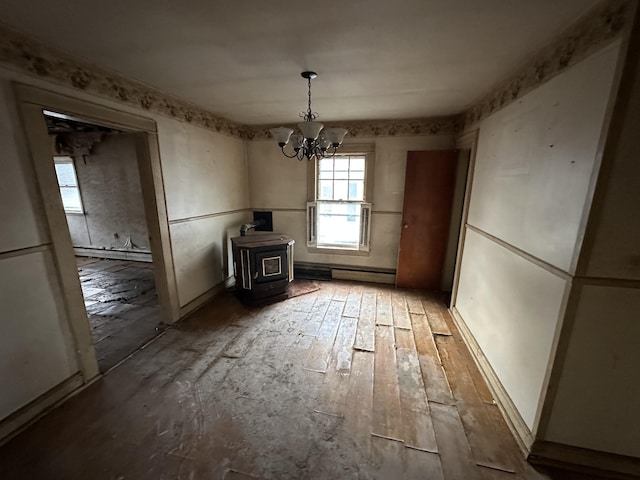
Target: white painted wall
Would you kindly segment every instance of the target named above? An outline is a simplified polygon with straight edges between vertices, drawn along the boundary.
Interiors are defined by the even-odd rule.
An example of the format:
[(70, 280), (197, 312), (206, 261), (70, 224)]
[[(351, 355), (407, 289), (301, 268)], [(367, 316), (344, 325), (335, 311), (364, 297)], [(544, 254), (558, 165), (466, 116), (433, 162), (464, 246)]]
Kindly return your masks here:
[(368, 255), (315, 253), (306, 248), (306, 225), (307, 175), (308, 162), (285, 158), (272, 140), (261, 140), (248, 142), (248, 151), (251, 199), (252, 208), (260, 210), (273, 210), (274, 230), (291, 236), (296, 240), (294, 261), (303, 262), (357, 266), (390, 269), (396, 269), (400, 234), (407, 152), (413, 150), (453, 149), (453, 138), (450, 134), (407, 137), (347, 138), (344, 144), (373, 144), (375, 149), (375, 163), (373, 197), (373, 212), (371, 226), (371, 249)]
[(100, 142), (94, 145), (90, 155), (75, 157), (74, 163), (83, 204), (84, 214), (76, 214), (70, 213), (66, 215), (74, 247), (105, 248), (123, 248), (128, 239), (138, 248), (149, 251), (149, 240), (142, 196), (135, 141), (134, 135), (121, 133), (113, 135), (105, 135)]
[(185, 305), (211, 289), (233, 273), (228, 269), (227, 230), (235, 226), (239, 236), (239, 226), (250, 220), (249, 206), (249, 187), (245, 141), (167, 119), (159, 118), (157, 122), (172, 247), (180, 307)]
[(595, 165), (603, 118), (609, 97), (617, 55), (617, 48), (610, 47), (581, 62), (537, 89), (481, 122), (472, 198), (469, 211), (469, 223), (546, 262), (570, 273), (575, 269), (572, 263), (575, 250), (579, 247), (580, 226)]
[(550, 415), (544, 440), (640, 458), (640, 374), (640, 246), (640, 161), (640, 143), (637, 136), (640, 131), (640, 63), (639, 59), (640, 39), (637, 34), (630, 47), (603, 155), (601, 174), (592, 209), (582, 254), (585, 270), (576, 289), (579, 295), (564, 361), (557, 380), (557, 394), (548, 407)]
[(481, 122), (468, 223), (490, 237), (467, 230), (456, 307), (528, 427), (535, 432), (546, 385), (546, 375), (555, 353), (555, 339), (564, 311), (563, 298), (567, 280), (574, 269), (574, 255), (580, 249), (583, 217), (589, 209), (591, 184), (598, 167), (598, 145), (619, 48), (616, 43), (596, 53)]
[(27, 161), (27, 150), (22, 134), (9, 82), (0, 74), (0, 155), (3, 172), (0, 176), (0, 218), (2, 222), (0, 235), (0, 357), (0, 420), (63, 381), (78, 371), (70, 332), (61, 308), (59, 292), (44, 219), (36, 194), (35, 175)]
[(476, 232), (469, 230), (466, 238), (456, 308), (471, 330), (477, 342), (493, 367), (527, 425), (533, 430), (540, 398), (543, 388), (547, 366), (551, 360), (553, 343), (563, 303), (563, 297), (568, 281), (542, 268)]
[(640, 360), (640, 289), (605, 286), (584, 286), (579, 302), (561, 377), (558, 382), (558, 390), (553, 407), (545, 440), (623, 455), (640, 457), (640, 410), (637, 403), (640, 398), (640, 384), (638, 371)]

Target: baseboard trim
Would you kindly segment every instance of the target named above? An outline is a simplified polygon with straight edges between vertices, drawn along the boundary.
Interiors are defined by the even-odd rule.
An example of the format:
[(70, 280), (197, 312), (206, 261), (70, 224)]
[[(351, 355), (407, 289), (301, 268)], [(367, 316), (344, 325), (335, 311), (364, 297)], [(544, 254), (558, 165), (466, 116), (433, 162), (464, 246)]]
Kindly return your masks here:
[(626, 456), (588, 449), (552, 442), (536, 440), (533, 444), (528, 460), (533, 464), (552, 467), (600, 477), (607, 479), (625, 480), (640, 479), (640, 458)]
[(459, 311), (454, 306), (450, 308), (453, 319), (462, 337), (491, 392), (506, 422), (523, 453), (525, 457), (530, 454), (534, 439), (533, 434), (522, 418), (513, 402), (478, 344)]
[(77, 373), (52, 388), (34, 400), (0, 421), (0, 446), (5, 443), (56, 407), (78, 391), (83, 385), (83, 378), (81, 372)]
[(113, 250), (94, 248), (78, 247), (74, 247), (74, 252), (76, 256), (87, 257), (92, 257), (108, 259), (138, 261), (152, 263), (152, 257), (151, 252), (127, 250)]
[[(348, 280), (395, 285), (396, 277), (396, 271), (392, 269), (358, 266), (342, 265), (321, 263), (295, 262), (294, 269), (300, 278), (310, 278), (325, 279)], [(311, 277), (307, 276), (311, 274)]]
[(375, 283), (390, 284), (395, 285), (396, 279), (396, 275), (391, 273), (371, 272), (367, 271), (349, 270), (335, 269), (331, 268), (331, 275), (332, 279), (347, 280)]
[(179, 309), (179, 318), (182, 320), (189, 315), (220, 294), (225, 291), (230, 280), (227, 278), (194, 299), (190, 301)]

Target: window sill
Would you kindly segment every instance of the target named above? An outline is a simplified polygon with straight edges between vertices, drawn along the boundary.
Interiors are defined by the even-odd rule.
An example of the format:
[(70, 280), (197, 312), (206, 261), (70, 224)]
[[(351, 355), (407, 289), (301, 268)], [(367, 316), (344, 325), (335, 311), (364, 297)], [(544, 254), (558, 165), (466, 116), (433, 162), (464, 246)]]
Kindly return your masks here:
[(84, 216), (85, 214), (85, 212), (77, 211), (71, 211), (65, 210), (65, 214), (68, 215), (73, 215)]
[(307, 247), (308, 253), (316, 254), (337, 255), (365, 256), (369, 256), (370, 252), (369, 251), (365, 251), (353, 249), (341, 248), (317, 247)]

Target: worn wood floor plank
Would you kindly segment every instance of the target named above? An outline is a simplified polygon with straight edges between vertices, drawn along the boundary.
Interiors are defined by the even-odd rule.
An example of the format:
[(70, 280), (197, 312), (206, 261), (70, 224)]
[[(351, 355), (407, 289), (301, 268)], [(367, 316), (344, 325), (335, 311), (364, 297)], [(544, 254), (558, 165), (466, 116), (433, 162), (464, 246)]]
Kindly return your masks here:
[(343, 313), (343, 316), (358, 318), (361, 306), (362, 294), (361, 290), (357, 289), (351, 289), (348, 295)]
[(366, 291), (362, 296), (360, 313), (359, 316), (354, 348), (358, 350), (369, 351), (373, 352), (375, 348), (375, 328), (376, 306), (376, 292)]
[(374, 478), (385, 479), (400, 479), (404, 478), (405, 448), (402, 442), (396, 440), (392, 440), (375, 436), (372, 436), (371, 440), (372, 446), (372, 457), (374, 462), (373, 467), (374, 467), (373, 474)]
[(405, 476), (406, 480), (444, 480), (444, 475), (439, 455), (434, 453), (426, 452), (409, 448), (405, 449), (406, 472)]
[(333, 288), (323, 287), (320, 291), (315, 294), (316, 299), (312, 308), (306, 319), (301, 331), (302, 335), (316, 335), (323, 321), (324, 317), (331, 302), (333, 294)]
[(348, 438), (351, 438), (356, 447), (358, 455), (362, 460), (363, 464), (371, 464), (371, 437), (374, 367), (374, 353), (362, 351), (355, 351), (353, 355), (352, 368), (350, 372), (347, 398), (350, 400), (345, 404), (344, 414), (344, 430)]
[(374, 379), (372, 433), (387, 438), (403, 441), (403, 432), (395, 349), (394, 342), (394, 328), (387, 326), (376, 326), (376, 345)]
[(349, 376), (352, 364), (353, 344), (355, 337), (357, 323), (355, 318), (342, 316), (339, 329), (332, 352), (329, 367), (326, 372), (321, 394), (318, 405), (314, 411), (342, 417), (346, 400), (346, 396), (349, 382)]
[(336, 301), (346, 302), (349, 294), (350, 288), (350, 284), (343, 282), (334, 282), (334, 291), (332, 299)]
[(441, 335), (450, 336), (451, 332), (442, 314), (442, 310), (439, 306), (439, 300), (432, 297), (422, 301), (433, 335)]
[(412, 332), (408, 330), (395, 329), (398, 376), (403, 426), (403, 434), (402, 438), (407, 446), (434, 453), (438, 452), (434, 431), (421, 374), (419, 361), (414, 342)]
[(391, 300), (391, 295), (389, 290), (385, 289), (379, 289), (377, 294), (376, 305), (376, 325), (392, 326), (393, 322)]
[(407, 329), (411, 330), (411, 323), (407, 306), (404, 293), (396, 291), (392, 293), (392, 305), (393, 323), (395, 327), (400, 328)]
[(422, 304), (423, 295), (418, 291), (410, 290), (406, 292), (405, 296), (409, 313), (412, 314), (425, 314), (424, 308)]
[(429, 320), (429, 324), (434, 335), (441, 335), (450, 336), (451, 332), (441, 313), (439, 309), (433, 309), (433, 308), (429, 311), (425, 305), (425, 310), (427, 310), (427, 319)]
[(458, 351), (459, 347), (453, 337), (436, 337), (436, 343), (455, 398), (461, 420), (463, 424), (475, 462), (480, 465), (509, 472), (515, 472), (519, 462), (513, 454), (515, 445), (513, 439), (504, 436), (500, 430), (502, 426), (507, 427), (503, 420), (494, 416), (490, 410), (494, 406), (486, 405), (481, 401), (467, 367)]
[(458, 348), (457, 350), (461, 356), (461, 359), (467, 367), (467, 369), (471, 375), (476, 390), (483, 403), (495, 405), (495, 401), (474, 360), (471, 353), (464, 342), (449, 312), (445, 310), (443, 313), (443, 317), (447, 323)]
[(440, 457), (445, 479), (474, 479), (478, 478), (479, 474), (471, 453), (463, 427), (456, 408), (454, 406), (432, 403), (430, 407), (439, 449), (439, 453)]
[(411, 318), (413, 326), (413, 333), (419, 360), (427, 397), (429, 401), (436, 402), (449, 405), (453, 403), (453, 398), (447, 378), (441, 364), (440, 358), (427, 320), (425, 315), (411, 314)]
[(318, 330), (312, 346), (306, 359), (303, 365), (305, 369), (324, 373), (327, 371), (330, 355), (340, 322), (342, 311), (344, 307), (344, 302), (332, 300), (329, 305), (325, 314), (322, 324)]

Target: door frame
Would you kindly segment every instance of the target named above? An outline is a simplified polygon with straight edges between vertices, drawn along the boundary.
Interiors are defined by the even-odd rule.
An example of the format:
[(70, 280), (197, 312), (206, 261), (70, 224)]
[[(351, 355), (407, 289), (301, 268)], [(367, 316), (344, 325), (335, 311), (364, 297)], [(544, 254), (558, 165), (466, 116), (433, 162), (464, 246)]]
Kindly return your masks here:
[(479, 129), (474, 129), (455, 138), (455, 148), (458, 150), (470, 150), (462, 212), (460, 223), (460, 231), (455, 262), (453, 282), (449, 308), (453, 308), (456, 304), (460, 275), (461, 265), (463, 257), (467, 228), (467, 223), (474, 176), (477, 146), (479, 135)]
[(164, 187), (158, 144), (156, 122), (151, 119), (20, 83), (13, 85), (36, 179), (40, 202), (46, 221), (59, 283), (62, 290), (62, 302), (73, 338), (79, 367), (85, 383), (99, 375), (98, 367), (83, 297), (78, 276), (75, 256), (53, 165), (51, 144), (47, 131), (43, 110), (50, 110), (86, 121), (136, 134), (136, 151), (145, 213), (155, 274), (161, 322), (172, 323), (179, 319), (179, 306), (171, 246)]

